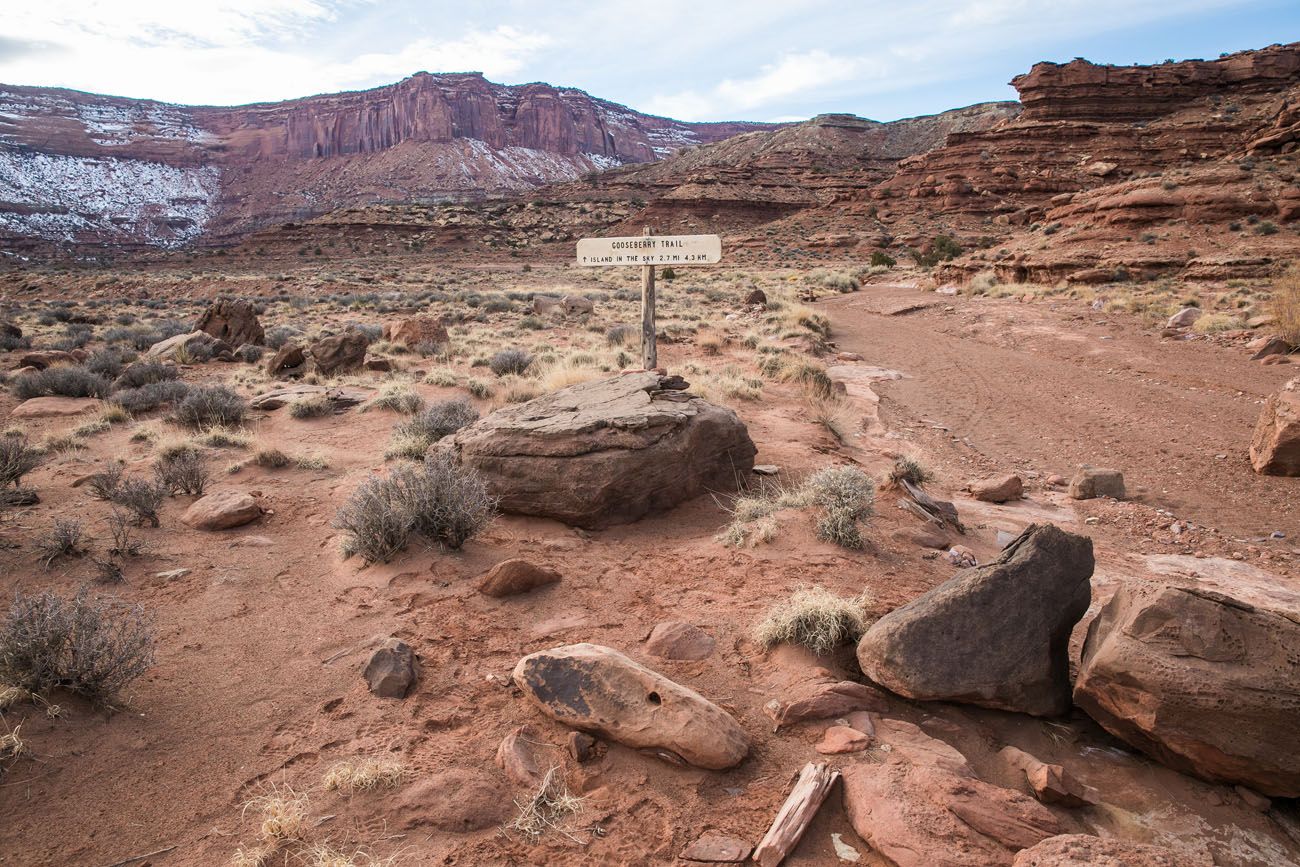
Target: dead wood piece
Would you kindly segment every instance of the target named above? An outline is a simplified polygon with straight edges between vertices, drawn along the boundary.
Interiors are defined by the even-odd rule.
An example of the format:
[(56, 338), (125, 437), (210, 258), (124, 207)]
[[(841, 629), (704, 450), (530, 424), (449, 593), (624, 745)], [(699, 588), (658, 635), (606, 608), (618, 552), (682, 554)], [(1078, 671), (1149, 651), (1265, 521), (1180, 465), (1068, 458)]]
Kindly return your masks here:
[(833, 770), (826, 764), (809, 763), (802, 769), (794, 786), (766, 834), (755, 849), (752, 860), (763, 867), (777, 867), (794, 849), (813, 820), (840, 774), (839, 770)]

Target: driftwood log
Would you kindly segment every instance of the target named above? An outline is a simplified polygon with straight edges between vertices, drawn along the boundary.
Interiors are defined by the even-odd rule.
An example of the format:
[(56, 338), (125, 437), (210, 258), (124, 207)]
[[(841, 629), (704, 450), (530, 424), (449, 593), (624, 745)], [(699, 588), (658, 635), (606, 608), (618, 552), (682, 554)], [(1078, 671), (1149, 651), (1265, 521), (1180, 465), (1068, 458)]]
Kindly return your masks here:
[(808, 763), (801, 771), (789, 795), (778, 812), (769, 829), (754, 851), (752, 860), (763, 867), (777, 867), (794, 849), (813, 820), (840, 774), (825, 764)]

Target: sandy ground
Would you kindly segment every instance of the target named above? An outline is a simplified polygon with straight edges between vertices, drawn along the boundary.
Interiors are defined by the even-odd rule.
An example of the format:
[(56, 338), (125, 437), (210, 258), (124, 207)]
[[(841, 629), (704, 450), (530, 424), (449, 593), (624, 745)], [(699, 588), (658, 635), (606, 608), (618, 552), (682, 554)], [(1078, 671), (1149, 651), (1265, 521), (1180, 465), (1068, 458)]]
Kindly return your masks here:
[[(32, 708), (19, 715), (34, 754), (0, 779), (0, 865), (103, 865), (173, 846), (136, 864), (212, 866), (256, 842), (255, 822), (240, 805), (267, 783), (289, 784), (311, 796), (310, 839), (402, 857), (400, 864), (668, 864), (702, 832), (714, 830), (757, 841), (826, 725), (811, 722), (774, 735), (761, 707), (815, 664), (853, 673), (851, 654), (817, 661), (789, 651), (763, 652), (748, 635), (767, 605), (800, 584), (816, 583), (848, 596), (867, 591), (884, 612), (949, 577), (954, 568), (894, 534), (919, 525), (882, 494), (865, 551), (852, 552), (815, 540), (808, 515), (784, 515), (776, 540), (753, 548), (728, 548), (714, 538), (728, 517), (710, 497), (630, 526), (587, 534), (547, 521), (504, 517), (460, 553), (414, 550), (391, 564), (367, 568), (339, 558), (331, 517), (362, 478), (383, 466), (381, 447), (397, 417), (383, 411), (296, 422), (280, 410), (252, 423), (259, 438), (292, 453), (317, 452), (329, 463), (324, 471), (245, 469), (216, 483), (259, 492), (272, 511), (256, 524), (217, 534), (193, 532), (177, 522), (187, 498), (169, 503), (120, 593), (151, 607), (159, 626), (158, 664), (110, 715), (69, 698), (56, 720)], [(935, 491), (953, 493), (971, 532), (964, 540), (984, 560), (996, 554), (996, 532), (1047, 518), (1094, 537), (1099, 550), (1098, 596), (1117, 581), (1150, 579), (1154, 566), (1297, 591), (1297, 480), (1256, 477), (1243, 457), (1260, 400), (1291, 371), (1253, 365), (1231, 349), (1169, 342), (1083, 308), (946, 298), (907, 316), (885, 315), (898, 304), (937, 297), (888, 285), (825, 301), (839, 347), (905, 377), (872, 386), (881, 396), (879, 430), (846, 448), (811, 421), (794, 387), (768, 384), (762, 402), (736, 404), (766, 462), (792, 477), (857, 456), (874, 472), (899, 452), (920, 452), (939, 470)], [(1104, 794), (1105, 806), (1059, 813), (1067, 828), (1158, 841), (1232, 865), (1300, 864), (1300, 845), (1233, 791), (1172, 772), (1126, 750), (1079, 713), (1062, 722), (898, 699), (894, 711), (961, 748), (986, 780), (1024, 788), (992, 756), (1007, 742), (1063, 765)], [(509, 670), (523, 653), (580, 640), (616, 646), (733, 712), (755, 743), (750, 759), (728, 773), (677, 767), (613, 744), (582, 766), (563, 753), (565, 729), (543, 721), (508, 685)], [(497, 826), (467, 834), (433, 830), (424, 821), (456, 806), (460, 792), (411, 800), (423, 778), (451, 767), (506, 786), (492, 759), (502, 736), (528, 722), (586, 806), (570, 830), (531, 841)], [(116, 428), (84, 452), (62, 456), (31, 475), (43, 503), (10, 519), (16, 532), (36, 532), (56, 515), (78, 515), (101, 535), (104, 508), (70, 485), (111, 454), (124, 454), (145, 466), (147, 449)], [(375, 641), (393, 634), (411, 643), (421, 657), (421, 682), (405, 701), (379, 700), (368, 693), (359, 672)], [(1041, 481), (1085, 461), (1119, 467), (1142, 493), (1133, 504), (1071, 504)], [(396, 789), (346, 796), (322, 790), (321, 776), (332, 763), (360, 755), (396, 757), (410, 768), (409, 782)], [(557, 567), (563, 582), (525, 597), (492, 601), (473, 590), (474, 577), (511, 555)], [(702, 663), (650, 659), (640, 648), (655, 622), (686, 619), (713, 633), (719, 649)], [(27, 550), (0, 550), (1, 590), (76, 587), (89, 576), (89, 564), (73, 561), (43, 572)], [(855, 845), (865, 866), (884, 863), (853, 833), (834, 795), (788, 865), (835, 864), (831, 832)], [(1001, 508), (959, 497), (964, 481), (998, 469), (1031, 472), (1028, 500)], [(699, 356), (691, 345), (673, 344), (660, 357), (671, 369)], [(1165, 528), (1177, 517), (1200, 526), (1177, 540)], [(179, 579), (155, 576), (178, 567), (191, 570)], [(32, 428), (54, 431), (68, 422), (48, 420)], [(483, 803), (509, 819), (512, 805)], [(1255, 542), (1276, 529), (1287, 539)], [(452, 392), (422, 385), (429, 398)]]

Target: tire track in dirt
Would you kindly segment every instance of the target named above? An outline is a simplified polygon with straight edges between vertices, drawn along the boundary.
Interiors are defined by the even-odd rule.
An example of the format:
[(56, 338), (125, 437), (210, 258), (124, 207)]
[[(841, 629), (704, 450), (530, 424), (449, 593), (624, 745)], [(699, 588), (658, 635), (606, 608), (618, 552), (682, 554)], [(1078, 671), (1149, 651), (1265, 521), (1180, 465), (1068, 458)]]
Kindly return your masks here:
[[(906, 379), (878, 384), (886, 411), (895, 417), (890, 428), (938, 421), (1003, 469), (1025, 460), (1041, 472), (1069, 475), (1080, 462), (1123, 469), (1131, 490), (1146, 489), (1145, 500), (1197, 523), (1253, 539), (1281, 529), (1292, 546), (1300, 541), (1300, 480), (1255, 475), (1246, 454), (1262, 400), (1295, 371), (1251, 364), (1241, 350), (1200, 342), (1163, 341), (1141, 332), (1134, 322), (1079, 316), (1081, 305), (1020, 304), (1008, 301), (950, 299), (952, 313), (939, 306), (901, 317), (875, 313), (921, 291), (903, 286), (869, 286), (861, 293), (830, 298), (820, 305), (831, 319), (838, 348), (862, 354), (867, 363), (904, 371)], [(953, 462), (954, 455), (935, 455), (936, 461)]]

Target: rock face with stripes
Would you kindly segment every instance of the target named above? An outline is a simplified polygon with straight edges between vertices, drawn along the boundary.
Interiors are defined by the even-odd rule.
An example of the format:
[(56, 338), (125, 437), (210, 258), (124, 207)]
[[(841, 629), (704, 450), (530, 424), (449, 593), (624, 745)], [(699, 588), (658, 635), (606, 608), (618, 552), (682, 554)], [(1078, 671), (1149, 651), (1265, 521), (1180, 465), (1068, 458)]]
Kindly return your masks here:
[(1290, 476), (1300, 476), (1300, 377), (1290, 381), (1267, 400), (1259, 418), (1250, 449), (1251, 463), (1256, 472), (1264, 474)]
[(687, 393), (685, 381), (649, 371), (583, 383), (499, 410), (440, 442), (435, 448), (451, 450), (459, 461), (478, 470), (503, 512), (552, 518), (577, 527), (596, 528), (631, 522), (707, 493), (731, 490), (750, 473), (756, 451), (745, 426), (734, 412)]

